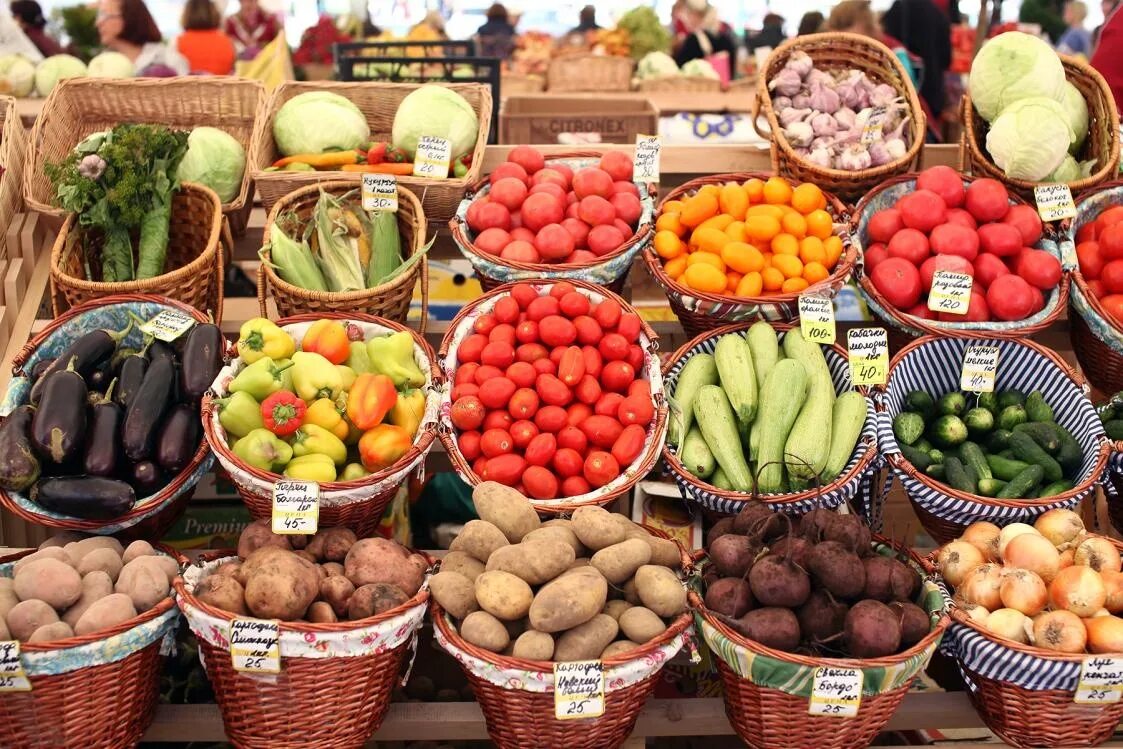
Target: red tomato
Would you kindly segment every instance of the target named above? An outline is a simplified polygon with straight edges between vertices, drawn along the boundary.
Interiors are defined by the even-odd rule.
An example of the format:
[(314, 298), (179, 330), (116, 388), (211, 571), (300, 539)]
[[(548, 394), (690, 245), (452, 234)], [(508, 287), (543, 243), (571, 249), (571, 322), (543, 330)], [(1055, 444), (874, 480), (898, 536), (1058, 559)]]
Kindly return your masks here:
[(567, 425), (557, 432), (557, 443), (559, 448), (569, 449), (578, 453), (583, 454), (587, 451), (588, 439), (583, 431), (575, 426)]
[(510, 431), (515, 447), (519, 449), (525, 449), (532, 440), (539, 435), (540, 431), (536, 425), (531, 421), (527, 420), (519, 420), (512, 424)]
[(984, 178), (975, 180), (969, 185), (966, 192), (965, 207), (978, 222), (982, 223), (1002, 220), (1010, 209), (1009, 196), (1005, 187), (995, 179)]
[(1032, 285), (1045, 291), (1054, 287), (1060, 282), (1062, 275), (1062, 268), (1058, 259), (1050, 253), (1044, 250), (1026, 249), (1019, 255), (1017, 272)]
[(454, 402), (450, 410), (450, 420), (455, 427), (462, 431), (477, 430), (481, 425), (485, 417), (485, 408), (478, 398), (474, 396), (467, 396)]
[(1104, 297), (1108, 295), (1107, 291), (1102, 282), (1099, 279), (1086, 282), (1089, 291), (1094, 297), (1102, 299)]
[(558, 496), (559, 484), (557, 477), (548, 469), (541, 466), (533, 465), (526, 468), (522, 476), (523, 486), (530, 497), (538, 499), (552, 499)]
[(892, 208), (878, 211), (871, 216), (867, 227), (867, 231), (870, 239), (875, 242), (886, 243), (890, 241), (894, 235), (904, 227), (899, 210)]
[(1123, 223), (1114, 223), (1109, 225), (1099, 232), (1097, 239), (1101, 253), (1105, 260), (1111, 260), (1123, 258)]
[(633, 424), (625, 427), (611, 448), (611, 453), (620, 466), (629, 466), (642, 452), (646, 438), (646, 434), (643, 427), (637, 424)]
[(494, 341), (487, 344), (484, 348), (481, 354), (480, 360), (482, 364), (496, 367), (502, 370), (506, 368), (515, 361), (515, 352), (514, 348), (510, 343), (503, 341)]
[(595, 404), (600, 398), (602, 394), (602, 389), (599, 382), (596, 377), (586, 374), (577, 385), (574, 390), (575, 395), (578, 401), (591, 405)]
[(488, 341), (487, 337), (481, 334), (476, 333), (466, 336), (457, 349), (457, 357), (458, 363), (466, 363), (479, 362), (484, 347), (488, 345)]
[(1123, 260), (1112, 260), (1104, 265), (1100, 280), (1109, 294), (1116, 294), (1123, 293)]
[(876, 266), (889, 257), (886, 245), (879, 243), (873, 245), (864, 253), (865, 265), (867, 272), (871, 272)]
[(1033, 246), (1041, 239), (1043, 227), (1039, 214), (1033, 207), (1025, 204), (1018, 204), (1011, 207), (1002, 222), (1013, 226), (1017, 228), (1022, 237), (1022, 241), (1025, 246)]
[(579, 452), (570, 448), (559, 448), (554, 455), (552, 465), (555, 471), (564, 479), (574, 476), (578, 476), (582, 474), (583, 466), (583, 458)]
[(546, 346), (569, 346), (575, 342), (577, 335), (576, 328), (573, 322), (560, 315), (549, 315), (539, 321), (539, 337)]
[(516, 384), (506, 377), (496, 377), (486, 381), (479, 386), (479, 399), (488, 409), (495, 409), (506, 408), (511, 398), (517, 389)]
[(534, 384), (538, 373), (531, 364), (521, 361), (516, 361), (506, 369), (506, 377), (512, 381), (519, 388), (531, 388)]
[(1006, 321), (1022, 320), (1032, 314), (1035, 301), (1032, 286), (1018, 275), (1010, 274), (1001, 276), (994, 281), (987, 290), (986, 301), (991, 313), (995, 319)]
[(622, 312), (620, 304), (614, 299), (608, 298), (596, 305), (591, 314), (594, 319), (600, 325), (602, 329), (609, 330), (616, 328), (617, 324), (619, 323)]
[(974, 277), (975, 271), (971, 261), (958, 255), (937, 255), (926, 260), (921, 266), (919, 270), (922, 285), (926, 294), (930, 290), (935, 272), (940, 271), (945, 271), (970, 275)]
[(567, 422), (567, 411), (559, 406), (547, 405), (538, 409), (534, 417), (535, 424), (541, 431), (556, 434), (566, 426)]
[(620, 475), (620, 467), (617, 461), (610, 453), (602, 451), (592, 451), (586, 459), (583, 468), (584, 477), (591, 487), (598, 488), (607, 484)]
[(605, 364), (601, 374), (601, 384), (607, 390), (619, 393), (625, 393), (635, 377), (635, 370), (629, 363), (621, 361), (615, 361)]
[(474, 375), (480, 364), (472, 362), (459, 365), (455, 372), (453, 380), (454, 384), (459, 384), (474, 383)]
[(609, 392), (605, 392), (594, 406), (594, 411), (596, 414), (616, 417), (618, 413), (619, 407), (625, 398), (625, 396), (619, 393)]
[(889, 258), (903, 258), (915, 266), (919, 266), (930, 254), (930, 246), (928, 237), (921, 231), (911, 228), (906, 228), (897, 233), (888, 243), (887, 250)]
[(538, 331), (538, 325), (535, 321), (526, 320), (519, 322), (515, 330), (515, 338), (518, 343), (523, 344), (535, 343), (539, 340)]
[(482, 429), (485, 432), (490, 429), (496, 429), (509, 430), (514, 422), (514, 420), (508, 411), (490, 411), (485, 417), (483, 422)]
[(515, 486), (519, 483), (526, 466), (524, 458), (516, 454), (506, 454), (487, 460), (482, 479), (496, 481), (508, 486)]
[(542, 401), (548, 405), (565, 406), (572, 400), (573, 396), (569, 388), (559, 379), (555, 375), (543, 374), (536, 379), (536, 389)]
[(898, 200), (895, 207), (900, 211), (903, 224), (907, 227), (927, 233), (939, 225), (946, 222), (947, 205), (941, 196), (930, 190), (920, 189), (907, 194)]
[(532, 465), (543, 466), (549, 465), (552, 460), (557, 449), (557, 441), (553, 434), (546, 432), (538, 435), (530, 442), (525, 451), (525, 457), (528, 463)]
[(969, 212), (962, 208), (954, 208), (948, 210), (946, 223), (960, 225), (973, 230), (977, 228), (978, 224), (974, 218)]
[(617, 411), (617, 417), (624, 426), (637, 425), (645, 428), (654, 417), (654, 407), (649, 396), (640, 395), (626, 397), (620, 404)]
[(539, 297), (537, 290), (528, 282), (522, 282), (513, 287), (510, 293), (511, 298), (515, 299), (521, 309), (526, 310), (531, 302)]
[(931, 250), (937, 254), (961, 256), (969, 260), (974, 260), (978, 254), (979, 246), (979, 237), (976, 231), (956, 224), (946, 223), (932, 229), (930, 240)]
[(472, 430), (464, 432), (460, 434), (457, 440), (457, 445), (465, 459), (470, 462), (475, 460), (480, 457), (481, 453), (480, 444), (481, 436), (480, 432)]
[(1123, 295), (1117, 294), (1110, 294), (1103, 297), (1099, 300), (1105, 311), (1115, 322), (1123, 324)]
[(488, 380), (503, 376), (503, 371), (497, 367), (489, 365), (482, 365), (475, 370), (475, 384), (481, 385)]
[(916, 187), (921, 190), (928, 190), (939, 194), (949, 208), (957, 207), (963, 204), (965, 197), (965, 189), (961, 175), (949, 166), (941, 165), (926, 169), (917, 176)]
[(602, 328), (596, 320), (587, 315), (582, 315), (573, 320), (577, 333), (577, 342), (584, 346), (595, 346), (600, 340), (603, 335)]
[(982, 251), (1002, 257), (1007, 257), (1019, 254), (1023, 246), (1021, 234), (1017, 228), (1009, 224), (1003, 223), (992, 223), (981, 226), (978, 231), (978, 235)]
[(899, 309), (906, 309), (916, 304), (919, 299), (921, 291), (921, 281), (919, 272), (914, 264), (902, 258), (888, 258), (877, 266), (870, 275), (871, 280), (874, 286), (889, 302)]
[(515, 419), (522, 420), (530, 419), (535, 417), (539, 410), (539, 398), (537, 393), (533, 388), (527, 387), (521, 387), (514, 392), (510, 399), (508, 406), (508, 411)]
[(1098, 242), (1092, 241), (1085, 241), (1077, 243), (1076, 248), (1080, 271), (1087, 281), (1099, 279), (1104, 266), (1104, 259), (1101, 254)]
[(981, 286), (988, 289), (995, 279), (1010, 272), (1006, 265), (995, 255), (988, 253), (983, 253), (974, 261), (974, 266), (975, 272), (974, 276), (977, 286)]
[(609, 362), (614, 361), (621, 361), (627, 359), (628, 347), (628, 341), (621, 335), (617, 333), (610, 333), (602, 337), (598, 345), (597, 349), (605, 361)]
[(514, 446), (514, 442), (512, 437), (508, 431), (501, 429), (489, 429), (484, 431), (481, 437), (480, 447), (483, 453), (486, 457), (491, 458), (512, 452)]
[(563, 480), (560, 490), (563, 497), (570, 498), (581, 496), (590, 492), (592, 488), (583, 476), (572, 476)]

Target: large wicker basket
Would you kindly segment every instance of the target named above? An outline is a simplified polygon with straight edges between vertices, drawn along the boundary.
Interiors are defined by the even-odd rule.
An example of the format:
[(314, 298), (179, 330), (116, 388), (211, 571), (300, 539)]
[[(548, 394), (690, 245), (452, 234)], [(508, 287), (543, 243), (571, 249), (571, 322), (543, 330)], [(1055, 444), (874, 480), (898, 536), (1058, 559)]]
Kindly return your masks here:
[(134, 79), (71, 78), (63, 80), (51, 91), (32, 130), (26, 171), (23, 176), (23, 195), (29, 207), (61, 224), (66, 213), (54, 203), (54, 190), (43, 168), (45, 164), (61, 161), (88, 135), (124, 123), (156, 124), (188, 130), (204, 125), (221, 129), (236, 139), (246, 150), (247, 162), (240, 189), (234, 199), (221, 206), (233, 232), (239, 235), (244, 233), (253, 202), (253, 185), (249, 157), (255, 123), (265, 112), (266, 92), (260, 81), (232, 77), (209, 76), (201, 77)]
[[(281, 279), (270, 262), (270, 237), (273, 225), (284, 213), (292, 211), (304, 222), (311, 216), (322, 190), (337, 196), (358, 188), (354, 182), (336, 180), (305, 186), (283, 197), (273, 205), (265, 225), (257, 283), (259, 309), (262, 316), (268, 316), (267, 301), (271, 295), (276, 304), (278, 315), (284, 317), (307, 313), (336, 312), (341, 313), (354, 312), (368, 314), (404, 324), (408, 316), (415, 286), (420, 278), (421, 313), (420, 332), (424, 333), (427, 317), (428, 283), (428, 263), (425, 257), (408, 270), (389, 282), (376, 287), (350, 292), (323, 292), (299, 288)], [(414, 193), (399, 186), (397, 219), (404, 254), (406, 258), (424, 252), (427, 225), (421, 205)]]
[(22, 185), (21, 183), (27, 146), (27, 135), (16, 107), (16, 100), (9, 96), (0, 96), (0, 167), (4, 170), (0, 177), (0, 226), (7, 227), (11, 225), (16, 214), (22, 210), (23, 204)]
[(721, 79), (697, 76), (670, 75), (647, 79), (639, 79), (636, 83), (636, 90), (646, 93), (671, 93), (680, 94), (703, 93), (719, 93), (721, 89)]
[(628, 91), (631, 87), (631, 79), (635, 64), (631, 57), (585, 54), (577, 54), (556, 57), (551, 60), (547, 69), (546, 90), (551, 93), (584, 92), (615, 92)]
[[(263, 204), (268, 209), (286, 195), (299, 188), (329, 179), (350, 181), (358, 185), (362, 176), (356, 172), (319, 172), (263, 171), (280, 157), (273, 135), (274, 120), (283, 103), (300, 94), (315, 91), (328, 91), (347, 98), (361, 110), (370, 126), (372, 140), (388, 142), (399, 103), (422, 84), (371, 82), (287, 81), (273, 90), (263, 115), (257, 122), (248, 164)], [(478, 179), (484, 158), (484, 147), (488, 140), (493, 105), (490, 87), (482, 84), (430, 84), (424, 85), (443, 85), (464, 97), (476, 113), (479, 127), (471, 164), (464, 178), (431, 179), (408, 176), (398, 177), (398, 184), (415, 193), (420, 198), (427, 220), (445, 222), (453, 216), (465, 190)]]
[[(902, 64), (888, 47), (873, 38), (859, 34), (834, 32), (797, 36), (784, 42), (770, 54), (759, 76), (752, 114), (754, 127), (764, 140), (770, 141), (773, 170), (801, 181), (812, 182), (848, 200), (858, 199), (868, 189), (889, 177), (910, 171), (917, 166), (926, 131), (926, 118), (917, 95)], [(817, 68), (829, 71), (854, 68), (860, 70), (876, 82), (892, 85), (908, 104), (910, 121), (906, 127), (910, 137), (908, 149), (902, 157), (881, 166), (854, 171), (819, 167), (800, 157), (786, 138), (773, 107), (768, 84), (784, 66), (791, 55), (797, 51), (805, 52), (811, 57)], [(760, 129), (758, 114), (766, 116), (770, 132), (766, 133)]]
[[(56, 316), (72, 306), (114, 295), (151, 294), (178, 300), (203, 312), (210, 312), (216, 321), (221, 320), (223, 300), (223, 255), (220, 249), (220, 236), (223, 220), (220, 203), (216, 194), (208, 188), (194, 183), (183, 183), (173, 198), (165, 272), (152, 278), (122, 282), (105, 282), (100, 280), (100, 264), (92, 262), (100, 251), (100, 238), (95, 236), (85, 239), (86, 230), (79, 226), (75, 214), (68, 215), (52, 247), (50, 269), (52, 304)], [(96, 274), (94, 279), (86, 275), (87, 266)]]

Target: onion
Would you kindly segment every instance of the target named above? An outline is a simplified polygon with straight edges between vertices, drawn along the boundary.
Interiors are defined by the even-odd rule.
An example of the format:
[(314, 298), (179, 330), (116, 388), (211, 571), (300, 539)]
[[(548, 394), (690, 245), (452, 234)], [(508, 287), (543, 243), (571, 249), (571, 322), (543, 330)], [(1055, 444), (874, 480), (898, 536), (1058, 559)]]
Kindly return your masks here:
[(965, 602), (981, 605), (990, 612), (1001, 607), (1000, 587), (1002, 582), (1001, 568), (997, 564), (988, 563), (977, 567), (969, 573), (958, 590), (958, 594)]
[(1032, 633), (1033, 625), (1032, 621), (1019, 611), (1008, 608), (1000, 608), (990, 614), (987, 618), (984, 627), (998, 636), (1020, 643), (1027, 643)]
[(1066, 653), (1084, 653), (1087, 640), (1087, 632), (1083, 621), (1071, 612), (1062, 610), (1048, 612), (1036, 617), (1033, 624), (1034, 644), (1045, 649)]
[(1059, 565), (1059, 569), (1063, 569), (1071, 566), (1074, 564), (1075, 552), (1075, 548), (1070, 548), (1061, 552), (1059, 556), (1060, 563)]
[(1100, 572), (1100, 577), (1104, 584), (1106, 592), (1106, 600), (1104, 606), (1110, 613), (1115, 614), (1123, 612), (1123, 573), (1110, 570), (1105, 570)]
[(1115, 616), (1108, 616), (1088, 619), (1083, 620), (1087, 633), (1087, 647), (1090, 652), (1099, 654), (1106, 653), (1123, 653), (1123, 619)]
[(1084, 533), (1085, 527), (1080, 515), (1070, 510), (1057, 508), (1048, 511), (1038, 517), (1034, 524), (1035, 529), (1061, 551), (1075, 545), (1075, 541)]
[(1103, 607), (1106, 600), (1106, 588), (1099, 574), (1088, 567), (1076, 565), (1060, 571), (1049, 585), (1049, 599), (1052, 608), (1068, 610), (1082, 618), (1091, 616), (1099, 609)]
[(979, 521), (972, 524), (965, 529), (959, 540), (964, 541), (976, 547), (983, 554), (985, 561), (998, 561), (998, 540), (1001, 529), (997, 525), (984, 521)]
[(1123, 563), (1119, 552), (1112, 542), (1101, 536), (1088, 535), (1076, 548), (1074, 560), (1074, 564), (1089, 567), (1099, 572), (1106, 570), (1119, 572)]
[(1042, 578), (1033, 572), (1022, 569), (1008, 569), (1003, 574), (1000, 589), (1001, 602), (1004, 607), (1014, 609), (1028, 616), (1034, 616), (1044, 610), (1048, 599), (1046, 586)]
[(966, 613), (971, 620), (981, 625), (984, 624), (990, 612), (984, 607), (980, 605), (966, 602), (959, 598), (955, 598), (954, 602), (957, 607)]
[(962, 540), (947, 543), (938, 553), (937, 560), (940, 573), (949, 584), (954, 587), (961, 585), (967, 574), (984, 563), (984, 556), (975, 546)]
[(1001, 529), (998, 540), (998, 557), (1004, 560), (1006, 553), (1006, 548), (1012, 539), (1020, 535), (1028, 533), (1040, 536), (1040, 533), (1032, 526), (1022, 523), (1013, 523)]
[(1059, 570), (1060, 562), (1059, 553), (1049, 540), (1037, 534), (1023, 533), (1013, 538), (1006, 546), (1003, 556), (1006, 566), (1028, 570), (1037, 574), (1046, 582), (1050, 582)]

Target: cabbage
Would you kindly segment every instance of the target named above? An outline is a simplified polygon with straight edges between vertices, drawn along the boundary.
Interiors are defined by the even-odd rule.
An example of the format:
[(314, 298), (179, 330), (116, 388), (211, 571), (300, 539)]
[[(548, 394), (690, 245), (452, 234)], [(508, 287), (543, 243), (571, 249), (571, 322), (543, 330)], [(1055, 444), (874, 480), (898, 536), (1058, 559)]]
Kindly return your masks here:
[(1002, 111), (992, 124), (986, 139), (986, 147), (996, 165), (1004, 171), (1008, 177), (1035, 182), (1041, 181), (1057, 169), (1066, 156), (1074, 135), (1064, 108), (1054, 99), (1042, 97), (1033, 97), (1018, 100)]
[(674, 60), (666, 52), (656, 51), (651, 51), (638, 62), (636, 74), (639, 79), (646, 79), (679, 75), (680, 71)]
[(719, 75), (710, 62), (704, 59), (698, 58), (689, 61), (683, 65), (681, 71), (684, 76), (701, 77), (716, 79), (720, 79)]
[(1069, 124), (1075, 134), (1075, 138), (1069, 149), (1070, 153), (1075, 154), (1082, 145), (1087, 135), (1089, 124), (1089, 114), (1086, 100), (1079, 90), (1070, 82), (1066, 80), (1062, 94), (1061, 103), (1066, 113)]
[(316, 154), (334, 150), (344, 150), (364, 147), (370, 141), (370, 129), (365, 117), (359, 109), (348, 99), (327, 91), (313, 91), (293, 97), (280, 108), (273, 122), (273, 135), (279, 150), (283, 156), (307, 153)]
[(17, 54), (11, 54), (0, 57), (0, 93), (18, 97), (25, 97), (30, 94), (34, 86), (35, 66), (23, 57)]
[(1066, 80), (1063, 67), (1057, 55), (1047, 43), (1036, 37), (1020, 32), (1005, 32), (984, 43), (972, 65), (969, 78), (969, 92), (972, 102), (984, 119), (991, 122), (1012, 103), (1028, 97), (1046, 97), (1061, 102)]
[(94, 57), (89, 63), (87, 73), (90, 77), (109, 78), (132, 78), (136, 72), (132, 60), (123, 54), (115, 51), (105, 51)]
[(448, 139), (451, 144), (451, 159), (474, 151), (479, 129), (478, 119), (470, 104), (461, 95), (444, 86), (429, 84), (414, 90), (401, 101), (395, 115), (392, 130), (392, 145), (402, 149), (413, 158), (420, 137), (428, 135)]
[(47, 96), (59, 80), (86, 75), (87, 69), (85, 64), (79, 59), (73, 56), (65, 54), (59, 54), (47, 58), (40, 62), (35, 72), (35, 88), (40, 96)]
[(187, 139), (188, 149), (178, 167), (177, 178), (184, 181), (198, 182), (214, 190), (223, 204), (231, 201), (239, 194), (245, 167), (246, 156), (243, 146), (234, 138), (224, 131), (213, 127), (202, 126), (193, 129)]

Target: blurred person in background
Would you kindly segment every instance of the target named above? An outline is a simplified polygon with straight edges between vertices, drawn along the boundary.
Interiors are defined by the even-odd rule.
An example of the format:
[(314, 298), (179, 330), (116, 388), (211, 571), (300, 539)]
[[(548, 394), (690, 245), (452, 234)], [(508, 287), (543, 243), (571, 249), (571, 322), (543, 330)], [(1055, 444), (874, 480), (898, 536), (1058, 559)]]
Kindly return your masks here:
[(9, 5), (13, 17), (25, 35), (36, 47), (44, 57), (48, 57), (66, 52), (62, 45), (45, 32), (46, 21), (39, 3), (34, 0), (15, 0)]
[(736, 70), (736, 43), (731, 33), (724, 29), (715, 9), (705, 0), (687, 0), (682, 17), (688, 31), (674, 57), (675, 61), (680, 67), (692, 59), (705, 59), (722, 52), (728, 54), (730, 70)]
[(750, 53), (758, 48), (768, 47), (774, 49), (780, 45), (786, 38), (783, 30), (784, 18), (776, 13), (767, 13), (763, 19), (762, 24), (762, 29), (759, 33), (751, 35), (746, 33), (746, 45)]
[(223, 75), (232, 73), (236, 56), (235, 44), (219, 27), (221, 23), (221, 14), (210, 0), (187, 0), (182, 16), (181, 23), (184, 31), (178, 38), (176, 44), (178, 50), (188, 61), (190, 72)]
[(927, 106), (929, 122), (936, 127), (944, 111), (946, 98), (944, 78), (951, 64), (951, 24), (947, 13), (930, 0), (896, 0), (881, 19), (881, 25), (885, 33), (898, 40), (908, 51), (922, 62), (923, 74), (919, 76), (918, 94)]
[(1081, 55), (1087, 58), (1092, 54), (1092, 34), (1083, 26), (1087, 16), (1087, 6), (1081, 0), (1071, 0), (1064, 6), (1064, 20), (1068, 27), (1057, 42), (1057, 50), (1064, 54)]
[(501, 59), (508, 59), (515, 46), (515, 28), (505, 6), (500, 3), (493, 3), (486, 12), (486, 22), (476, 31), (478, 52), (481, 57), (493, 57)]
[(797, 36), (802, 36), (819, 32), (823, 30), (825, 19), (823, 13), (816, 11), (811, 11), (804, 14), (800, 20), (797, 32)]
[(596, 21), (596, 10), (594, 5), (586, 5), (579, 11), (579, 24), (568, 33), (573, 33), (582, 34), (591, 31), (595, 31), (601, 28)]
[(184, 57), (164, 43), (158, 27), (143, 0), (99, 0), (96, 25), (101, 43), (107, 48), (121, 53), (133, 61), (138, 75), (157, 73), (166, 75), (170, 72), (176, 75), (186, 75), (189, 71), (188, 63)]
[(225, 34), (232, 40), (241, 59), (252, 59), (267, 44), (275, 39), (280, 32), (281, 28), (276, 16), (261, 9), (258, 0), (240, 0), (238, 12), (227, 18), (224, 25)]

